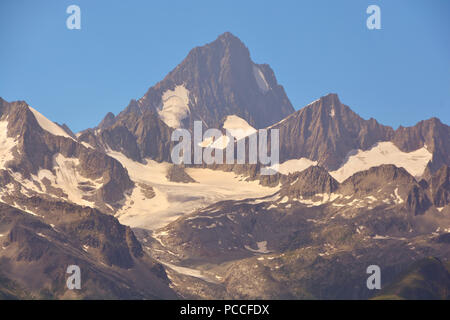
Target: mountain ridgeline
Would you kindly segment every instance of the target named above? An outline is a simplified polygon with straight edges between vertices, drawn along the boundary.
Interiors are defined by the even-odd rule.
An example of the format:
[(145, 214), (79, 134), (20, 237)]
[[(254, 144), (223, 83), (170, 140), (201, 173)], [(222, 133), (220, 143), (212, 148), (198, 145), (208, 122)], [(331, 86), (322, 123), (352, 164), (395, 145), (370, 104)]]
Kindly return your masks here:
[[(373, 119), (365, 120), (340, 101), (337, 94), (330, 93), (296, 111), (269, 65), (253, 63), (248, 48), (228, 31), (209, 44), (192, 49), (181, 63), (137, 100), (133, 100), (118, 114), (108, 113), (96, 127), (74, 134), (68, 126), (54, 123), (23, 101), (8, 102), (0, 98), (0, 298), (63, 299), (148, 299), (205, 298), (228, 299), (285, 299), (448, 298), (448, 271), (450, 223), (450, 127), (436, 118), (421, 121), (414, 126), (394, 129)], [(204, 129), (238, 130), (231, 143), (237, 143), (260, 129), (279, 129), (280, 162), (275, 175), (260, 176), (261, 164), (207, 165), (174, 165), (170, 154), (177, 142), (170, 139), (175, 129), (183, 128), (193, 132), (194, 121), (200, 121)], [(386, 287), (378, 296), (365, 288), (366, 266), (375, 263), (381, 266)], [(86, 279), (81, 291), (70, 291), (65, 287), (66, 267), (74, 264), (80, 266)], [(220, 150), (220, 138), (200, 143)]]

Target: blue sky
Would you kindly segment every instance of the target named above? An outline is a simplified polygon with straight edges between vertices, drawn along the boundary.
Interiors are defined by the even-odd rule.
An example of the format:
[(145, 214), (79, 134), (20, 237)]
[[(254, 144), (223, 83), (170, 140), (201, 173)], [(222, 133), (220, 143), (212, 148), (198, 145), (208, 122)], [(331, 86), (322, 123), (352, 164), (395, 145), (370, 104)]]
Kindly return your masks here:
[[(421, 120), (435, 116), (450, 124), (450, 0), (382, 1), (378, 0), (244, 1), (229, 0), (151, 1), (50, 0), (46, 1), (0, 0), (0, 96), (9, 101), (24, 100), (52, 120), (69, 125), (75, 132), (96, 125), (109, 110), (116, 114), (126, 107), (130, 99), (139, 98), (180, 62), (192, 48), (212, 41), (221, 33), (229, 31), (239, 37), (249, 48), (254, 62), (270, 64), (295, 108), (298, 109), (328, 92), (337, 92), (342, 101), (364, 118), (375, 117), (379, 122), (395, 127), (412, 125)], [(366, 25), (366, 7), (375, 3), (381, 7), (381, 30), (367, 30)], [(81, 30), (67, 30), (66, 25), (66, 9), (71, 3), (81, 7)]]

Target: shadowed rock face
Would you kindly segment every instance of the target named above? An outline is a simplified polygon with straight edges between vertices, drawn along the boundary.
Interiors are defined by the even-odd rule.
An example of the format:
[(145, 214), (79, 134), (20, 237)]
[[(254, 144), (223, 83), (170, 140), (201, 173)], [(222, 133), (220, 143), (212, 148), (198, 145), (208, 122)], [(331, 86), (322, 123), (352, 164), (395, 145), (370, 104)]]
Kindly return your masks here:
[(337, 190), (340, 184), (332, 177), (329, 174), (324, 168), (317, 166), (312, 166), (301, 172), (289, 175), (287, 183), (283, 187), (280, 193), (282, 195), (286, 195), (292, 198), (298, 198), (302, 196), (309, 197), (315, 194), (331, 193)]
[(431, 191), (433, 202), (436, 207), (444, 207), (450, 203), (450, 169), (448, 165), (443, 165), (429, 180), (429, 186)]
[(249, 51), (241, 41), (230, 33), (225, 33), (213, 42), (201, 47), (194, 48), (183, 61), (160, 82), (153, 87), (138, 101), (134, 100), (116, 117), (109, 112), (95, 130), (86, 130), (79, 135), (79, 140), (104, 149), (109, 148), (123, 153), (131, 159), (138, 161), (148, 157), (158, 161), (170, 161), (170, 152), (173, 145), (170, 141), (170, 136), (174, 128), (168, 126), (161, 119), (158, 113), (162, 110), (164, 93), (174, 90), (178, 86), (182, 86), (189, 91), (188, 111), (186, 117), (182, 119), (180, 125), (185, 128), (192, 129), (194, 121), (201, 121), (205, 128), (220, 128), (226, 116), (236, 115), (244, 119), (251, 125), (257, 128), (263, 128), (289, 115), (294, 110), (282, 87), (277, 82), (273, 72), (268, 65), (257, 65), (251, 61)]
[(349, 152), (356, 149), (368, 149), (378, 141), (388, 141), (393, 135), (392, 128), (381, 125), (374, 119), (364, 120), (355, 113), (348, 107), (342, 104), (336, 94), (329, 94), (294, 113), (272, 127), (280, 130), (280, 161), (304, 157), (318, 162), (318, 164), (330, 170), (335, 170), (340, 166)]
[[(108, 299), (132, 299), (177, 298), (168, 285), (168, 280), (160, 265), (146, 255), (130, 228), (121, 225), (114, 217), (100, 213), (96, 210), (72, 205), (62, 202), (50, 202), (36, 198), (29, 200), (39, 207), (40, 216), (35, 216), (4, 204), (0, 202), (0, 231), (4, 236), (0, 238), (2, 248), (2, 257), (0, 261), (2, 284), (8, 281), (15, 284), (13, 290), (8, 291), (10, 298), (47, 298), (58, 299), (62, 298), (93, 299), (97, 298)], [(66, 289), (66, 270), (69, 265), (77, 265), (81, 268), (82, 289), (73, 291)], [(0, 283), (0, 296), (3, 287)]]
[(392, 141), (403, 151), (408, 152), (416, 150), (425, 145), (429, 151), (433, 153), (433, 157), (430, 166), (431, 171), (435, 172), (440, 169), (444, 165), (450, 165), (450, 128), (448, 125), (444, 124), (437, 118), (432, 118), (427, 120), (421, 121), (414, 126), (410, 127), (400, 127), (396, 130)]
[[(225, 116), (234, 114), (246, 120), (250, 124), (258, 128), (262, 128), (282, 119), (294, 110), (283, 89), (277, 82), (273, 72), (268, 65), (256, 65), (251, 61), (249, 51), (241, 41), (230, 33), (224, 33), (211, 43), (204, 46), (192, 49), (186, 58), (159, 83), (148, 90), (144, 97), (137, 102), (132, 102), (122, 113), (135, 112), (141, 112), (148, 109), (159, 110), (162, 104), (161, 96), (168, 90), (172, 90), (178, 85), (184, 85), (190, 92), (189, 115), (185, 122), (185, 127), (191, 127), (193, 120), (202, 120), (207, 127), (218, 127)], [(267, 87), (263, 91), (258, 84), (259, 76)]]
[(367, 194), (375, 192), (386, 185), (391, 182), (395, 182), (396, 185), (412, 185), (417, 184), (415, 180), (405, 169), (397, 167), (393, 165), (381, 165), (383, 166), (373, 167), (367, 170), (356, 173), (352, 176), (341, 183), (340, 190), (346, 194), (358, 193)]
[(337, 94), (329, 94), (297, 111), (271, 127), (280, 129), (280, 161), (304, 157), (318, 162), (318, 164), (331, 171), (341, 166), (350, 152), (354, 150), (369, 150), (376, 142), (391, 141), (403, 152), (410, 152), (425, 146), (434, 155), (429, 166), (431, 171), (435, 172), (444, 164), (450, 165), (450, 144), (450, 127), (442, 123), (436, 118), (422, 121), (414, 126), (405, 128), (401, 127), (394, 131), (391, 127), (381, 125), (374, 119), (364, 120), (345, 105), (340, 102)]
[(112, 125), (98, 131), (94, 130), (87, 130), (81, 133), (78, 140), (84, 141), (104, 151), (109, 150), (120, 152), (129, 158), (135, 161), (141, 162), (146, 158), (151, 158), (157, 161), (171, 161), (170, 153), (174, 144), (171, 140), (172, 129), (167, 126), (159, 117), (155, 111), (149, 110), (140, 115), (133, 113), (125, 113), (116, 117), (116, 121)]
[(166, 176), (169, 181), (176, 182), (189, 183), (196, 182), (193, 178), (186, 173), (183, 166), (177, 165), (172, 165), (168, 170), (167, 174)]
[(366, 171), (358, 172), (343, 182), (340, 186), (339, 190), (345, 194), (360, 194), (376, 196), (382, 190), (388, 188), (392, 189), (395, 185), (397, 195), (399, 191), (406, 199), (404, 203), (405, 209), (417, 215), (425, 213), (430, 208), (432, 204), (429, 198), (427, 187), (422, 187), (405, 169), (397, 167), (393, 165), (383, 165), (378, 167), (373, 167)]

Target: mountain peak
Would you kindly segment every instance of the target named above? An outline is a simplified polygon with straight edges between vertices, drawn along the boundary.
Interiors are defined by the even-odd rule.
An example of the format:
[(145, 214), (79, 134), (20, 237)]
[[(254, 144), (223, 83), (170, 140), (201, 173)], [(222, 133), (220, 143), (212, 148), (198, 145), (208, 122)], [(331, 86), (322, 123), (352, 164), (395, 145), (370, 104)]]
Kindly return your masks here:
[[(224, 54), (230, 53), (234, 51), (237, 51), (243, 53), (246, 58), (250, 59), (250, 54), (249, 50), (245, 44), (236, 36), (229, 32), (225, 32), (217, 37), (217, 39), (210, 43), (205, 46), (216, 46), (220, 45), (223, 49), (221, 50), (224, 50)], [(228, 50), (233, 48), (233, 51)]]
[(220, 35), (218, 37), (215, 41), (220, 41), (229, 43), (233, 43), (234, 42), (243, 44), (241, 40), (236, 36), (232, 34), (233, 33), (227, 31)]
[[(229, 115), (235, 115), (242, 118), (255, 128), (263, 128), (276, 122), (291, 114), (294, 110), (282, 86), (278, 84), (273, 71), (268, 65), (257, 64), (251, 60), (249, 50), (241, 40), (229, 32), (225, 32), (213, 41), (205, 45), (192, 49), (184, 60), (161, 81), (149, 89), (145, 95), (136, 102), (132, 101), (126, 109), (124, 113), (134, 113), (139, 116), (146, 110), (154, 110), (169, 127), (179, 127), (192, 128), (194, 121), (201, 120), (207, 127), (219, 127), (222, 119)], [(121, 113), (116, 118), (121, 118)]]
[(210, 57), (213, 55), (219, 56), (223, 58), (236, 59), (242, 61), (239, 63), (251, 63), (249, 50), (246, 46), (238, 37), (229, 32), (225, 32), (217, 37), (215, 40), (202, 46), (197, 47), (191, 50), (184, 62), (192, 59)]
[(319, 101), (320, 100), (323, 101), (332, 102), (336, 102), (340, 103), (339, 97), (337, 93), (329, 93), (324, 96), (320, 97)]
[(339, 183), (329, 174), (327, 170), (319, 166), (310, 166), (310, 167), (300, 172), (295, 173), (288, 176), (288, 181), (282, 186), (281, 195), (287, 195), (293, 198), (304, 196), (309, 197), (319, 193), (331, 193), (338, 189)]
[(300, 111), (303, 109), (308, 109), (306, 108), (314, 109), (319, 108), (320, 111), (334, 107), (340, 108), (342, 106), (341, 102), (337, 93), (329, 93), (323, 96), (322, 96), (318, 99), (310, 103), (303, 108), (298, 111)]
[(347, 106), (341, 103), (337, 94), (330, 93), (307, 105), (273, 127), (280, 129), (280, 147), (280, 158), (282, 162), (288, 159), (298, 159), (304, 157), (314, 161), (329, 170), (336, 170), (351, 150), (367, 150), (377, 142), (389, 140), (393, 134), (392, 128), (383, 126), (372, 120), (364, 120)]
[(111, 112), (108, 112), (106, 116), (103, 119), (98, 126), (99, 129), (104, 129), (109, 127), (113, 124), (115, 119), (115, 115)]

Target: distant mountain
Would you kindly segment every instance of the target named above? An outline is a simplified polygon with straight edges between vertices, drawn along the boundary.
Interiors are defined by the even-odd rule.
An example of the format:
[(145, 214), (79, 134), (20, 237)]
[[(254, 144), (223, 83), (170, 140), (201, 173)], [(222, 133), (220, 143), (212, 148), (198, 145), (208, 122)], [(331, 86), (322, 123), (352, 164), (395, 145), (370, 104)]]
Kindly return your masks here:
[[(0, 298), (87, 298), (140, 299), (164, 298), (269, 299), (367, 299), (375, 294), (365, 286), (367, 266), (375, 263), (383, 269), (383, 287), (393, 284), (381, 294), (403, 298), (445, 297), (447, 274), (444, 270), (450, 255), (450, 128), (435, 117), (411, 127), (394, 129), (380, 124), (374, 119), (365, 120), (341, 102), (336, 94), (328, 94), (295, 112), (269, 66), (254, 64), (245, 45), (229, 32), (210, 43), (193, 49), (183, 61), (139, 100), (133, 100), (118, 116), (109, 112), (97, 126), (74, 135), (68, 126), (54, 123), (23, 101), (8, 102), (0, 98)], [(230, 132), (233, 137), (222, 136), (201, 140), (200, 145), (218, 150), (247, 139), (259, 129), (280, 129), (280, 164), (270, 166), (275, 175), (260, 175), (263, 164), (174, 165), (171, 160), (172, 134), (177, 127), (191, 130), (196, 120), (202, 121), (204, 132), (208, 127)], [(65, 269), (70, 264), (79, 264), (87, 278), (81, 292), (70, 292), (64, 287)], [(441, 258), (420, 263), (408, 274), (401, 276), (413, 263), (429, 256)]]
[[(380, 124), (374, 119), (365, 120), (341, 102), (336, 94), (328, 94), (295, 112), (282, 87), (278, 85), (272, 70), (267, 65), (257, 65), (251, 61), (249, 51), (241, 41), (230, 33), (224, 33), (211, 43), (201, 47), (194, 48), (183, 61), (160, 82), (149, 90), (141, 99), (132, 101), (118, 116), (108, 113), (97, 128), (84, 131), (78, 135), (78, 139), (104, 151), (110, 150), (119, 152), (140, 163), (146, 158), (170, 162), (170, 151), (174, 145), (170, 141), (170, 135), (175, 128), (181, 127), (192, 129), (193, 121), (202, 121), (205, 129), (210, 127), (224, 129), (233, 119), (234, 127), (241, 125), (243, 131), (265, 128), (280, 130), (280, 162), (288, 162), (279, 172), (285, 174), (313, 165), (319, 165), (332, 172), (332, 176), (341, 181), (359, 171), (383, 164), (392, 164), (403, 167), (416, 177), (420, 177), (428, 166), (432, 174), (445, 165), (450, 165), (450, 128), (435, 118), (423, 121), (412, 127), (395, 129)], [(247, 170), (246, 174), (252, 176), (251, 171)]]
[[(114, 206), (124, 199), (124, 193), (133, 187), (133, 183), (129, 178), (127, 172), (118, 161), (95, 149), (91, 146), (79, 142), (59, 126), (49, 120), (22, 101), (10, 103), (0, 99), (0, 123), (2, 127), (1, 137), (2, 143), (2, 153), (0, 157), (0, 179), (6, 184), (10, 184), (15, 191), (14, 195), (21, 194), (29, 196), (38, 194), (50, 197), (64, 198), (75, 203), (86, 205), (95, 205), (109, 213), (112, 209), (107, 206)], [(4, 198), (9, 196), (3, 192), (0, 192)]]
[(114, 122), (102, 121), (102, 124), (107, 123), (112, 123), (108, 126), (102, 125), (97, 129), (89, 129), (82, 132), (78, 135), (78, 139), (103, 152), (112, 151), (120, 152), (129, 158), (139, 162), (146, 158), (151, 158), (160, 161), (171, 161), (170, 154), (172, 148), (174, 144), (170, 140), (172, 129), (166, 125), (155, 111), (151, 110), (147, 110), (140, 114), (129, 112), (116, 117)]
[(347, 106), (343, 105), (336, 94), (329, 94), (299, 110), (269, 128), (280, 129), (280, 157), (281, 161), (292, 159), (305, 158), (316, 161), (322, 166), (330, 170), (335, 170), (340, 166), (350, 151), (360, 149), (366, 150), (379, 141), (388, 141), (393, 135), (393, 130), (388, 127), (381, 125), (374, 119), (364, 120), (355, 113)]
[(143, 97), (136, 102), (132, 102), (119, 116), (131, 112), (141, 114), (147, 110), (157, 111), (166, 124), (172, 127), (191, 127), (194, 120), (202, 121), (207, 127), (217, 128), (221, 120), (228, 115), (236, 115), (244, 119), (251, 125), (258, 128), (262, 128), (280, 120), (294, 111), (292, 106), (283, 89), (277, 82), (272, 69), (267, 65), (258, 65), (251, 60), (249, 50), (237, 37), (228, 32), (221, 35), (213, 42), (201, 47), (197, 47), (191, 50), (185, 59), (160, 82), (149, 90)]
[[(357, 171), (367, 169), (371, 166), (387, 163), (403, 166), (414, 175), (421, 176), (428, 165), (433, 173), (445, 165), (450, 165), (450, 126), (441, 123), (438, 119), (434, 118), (420, 122), (414, 126), (406, 128), (400, 127), (396, 130), (380, 124), (374, 119), (364, 120), (347, 106), (341, 103), (336, 94), (329, 94), (306, 106), (270, 127), (280, 130), (280, 161), (284, 162), (292, 159), (303, 159), (313, 161), (331, 171), (336, 171), (334, 176), (345, 178)], [(362, 161), (351, 161), (358, 157), (367, 158)], [(345, 169), (350, 174), (345, 174), (341, 168)]]
[(450, 166), (450, 128), (448, 125), (444, 124), (437, 118), (432, 118), (430, 119), (421, 121), (414, 126), (410, 127), (400, 127), (396, 130), (392, 141), (401, 151), (410, 152), (416, 150), (423, 146), (433, 154), (433, 156), (429, 166), (432, 172), (436, 172), (438, 170), (444, 165)]
[(293, 112), (294, 110), (282, 87), (278, 84), (271, 68), (267, 65), (258, 65), (251, 60), (249, 51), (239, 39), (230, 33), (224, 33), (211, 43), (201, 47), (194, 48), (183, 61), (160, 82), (149, 89), (141, 99), (132, 101), (119, 115), (107, 114), (96, 130), (88, 130), (81, 133), (79, 140), (92, 144), (122, 152), (132, 159), (139, 161), (147, 156), (160, 161), (170, 161), (170, 133), (176, 128), (181, 127), (192, 129), (194, 121), (201, 121), (205, 129), (210, 128), (221, 128), (226, 116), (233, 115), (240, 117), (256, 128), (263, 128), (283, 118)]

